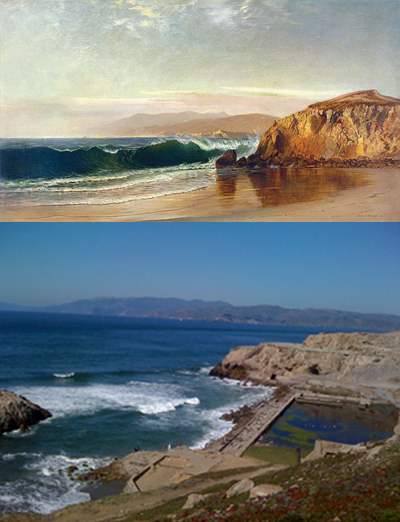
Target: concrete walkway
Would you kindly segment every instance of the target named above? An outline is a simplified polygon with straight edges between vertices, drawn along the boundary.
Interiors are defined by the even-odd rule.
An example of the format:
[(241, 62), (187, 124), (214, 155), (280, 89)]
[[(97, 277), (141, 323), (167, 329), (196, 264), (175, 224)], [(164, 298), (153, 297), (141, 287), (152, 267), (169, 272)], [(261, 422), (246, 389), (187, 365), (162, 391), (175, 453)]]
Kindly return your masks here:
[(263, 432), (265, 432), (273, 423), (295, 400), (299, 394), (297, 393), (292, 393), (281, 399), (277, 399), (267, 402), (261, 402), (256, 408), (255, 413), (251, 420), (238, 430), (234, 430), (223, 438), (211, 444), (206, 448), (207, 452), (212, 453), (228, 454), (237, 456), (241, 456), (247, 448), (257, 440)]

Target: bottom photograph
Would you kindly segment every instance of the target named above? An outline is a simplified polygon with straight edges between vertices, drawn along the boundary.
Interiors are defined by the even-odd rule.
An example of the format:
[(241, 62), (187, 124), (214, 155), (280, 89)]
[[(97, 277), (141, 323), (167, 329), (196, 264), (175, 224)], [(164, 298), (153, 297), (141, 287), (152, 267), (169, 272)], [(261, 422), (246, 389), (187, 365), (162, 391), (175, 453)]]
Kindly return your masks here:
[(400, 520), (400, 228), (396, 223), (240, 224), (236, 223), (62, 223), (1, 223), (0, 228), (2, 278), (0, 288), (0, 522), (229, 521), (236, 522), (394, 522)]

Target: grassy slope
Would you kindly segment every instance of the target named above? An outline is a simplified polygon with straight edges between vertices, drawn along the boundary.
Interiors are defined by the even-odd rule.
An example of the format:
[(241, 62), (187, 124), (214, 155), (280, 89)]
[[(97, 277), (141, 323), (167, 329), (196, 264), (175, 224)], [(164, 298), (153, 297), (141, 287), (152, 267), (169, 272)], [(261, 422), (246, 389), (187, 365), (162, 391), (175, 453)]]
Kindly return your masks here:
[(164, 506), (162, 513), (143, 513), (135, 520), (166, 520), (165, 515), (175, 513), (172, 517), (175, 521), (212, 522), (333, 522), (400, 522), (400, 443), (384, 446), (379, 454), (371, 458), (364, 456), (334, 456), (310, 463), (305, 463), (295, 467), (256, 478), (255, 484), (269, 483), (278, 484), (285, 488), (282, 493), (265, 500), (248, 500), (248, 495), (225, 499), (223, 493), (214, 493), (204, 502), (188, 512), (176, 511), (175, 506)]

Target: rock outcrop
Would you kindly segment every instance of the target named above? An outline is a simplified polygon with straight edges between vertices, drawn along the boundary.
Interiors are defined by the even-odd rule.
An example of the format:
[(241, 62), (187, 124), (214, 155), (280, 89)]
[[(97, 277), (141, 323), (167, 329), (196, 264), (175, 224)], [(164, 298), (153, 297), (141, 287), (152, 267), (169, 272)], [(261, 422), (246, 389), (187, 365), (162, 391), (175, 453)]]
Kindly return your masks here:
[(13, 431), (18, 429), (25, 430), (30, 426), (35, 424), (52, 416), (51, 413), (23, 397), (18, 395), (13, 392), (2, 390), (4, 391), (0, 391), (0, 436), (4, 433)]
[(310, 335), (301, 345), (291, 344), (261, 344), (255, 347), (244, 346), (231, 350), (221, 363), (211, 370), (211, 375), (261, 383), (273, 380), (284, 382), (288, 379), (306, 381), (330, 381), (342, 385), (346, 383), (357, 386), (389, 388), (393, 391), (400, 389), (400, 331), (386, 334), (352, 333)]
[(256, 152), (247, 159), (247, 166), (252, 167), (256, 166), (265, 167), (271, 166), (296, 167), (373, 167), (400, 166), (400, 100), (382, 95), (377, 90), (366, 90), (348, 94), (326, 101), (311, 105), (306, 109), (274, 122), (264, 134), (261, 139)]
[(216, 164), (216, 168), (223, 168), (234, 165), (237, 160), (237, 155), (235, 150), (227, 150), (229, 151), (225, 152), (222, 156), (217, 159)]

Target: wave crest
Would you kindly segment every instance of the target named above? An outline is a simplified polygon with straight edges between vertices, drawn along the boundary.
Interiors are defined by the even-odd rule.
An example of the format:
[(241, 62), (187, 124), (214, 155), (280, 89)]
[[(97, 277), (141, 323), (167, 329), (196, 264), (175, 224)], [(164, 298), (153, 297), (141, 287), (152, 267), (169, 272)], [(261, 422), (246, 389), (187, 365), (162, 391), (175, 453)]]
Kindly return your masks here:
[(91, 173), (95, 174), (99, 171), (119, 170), (124, 169), (137, 170), (148, 168), (168, 167), (182, 164), (205, 163), (224, 152), (224, 148), (205, 148), (192, 141), (186, 143), (178, 140), (170, 140), (137, 148), (125, 148), (113, 149), (95, 146), (73, 150), (62, 150), (49, 147), (17, 148), (4, 149), (0, 150), (0, 167), (3, 177), (8, 180), (32, 178), (51, 179), (56, 176), (64, 175), (72, 177), (79, 175)]

